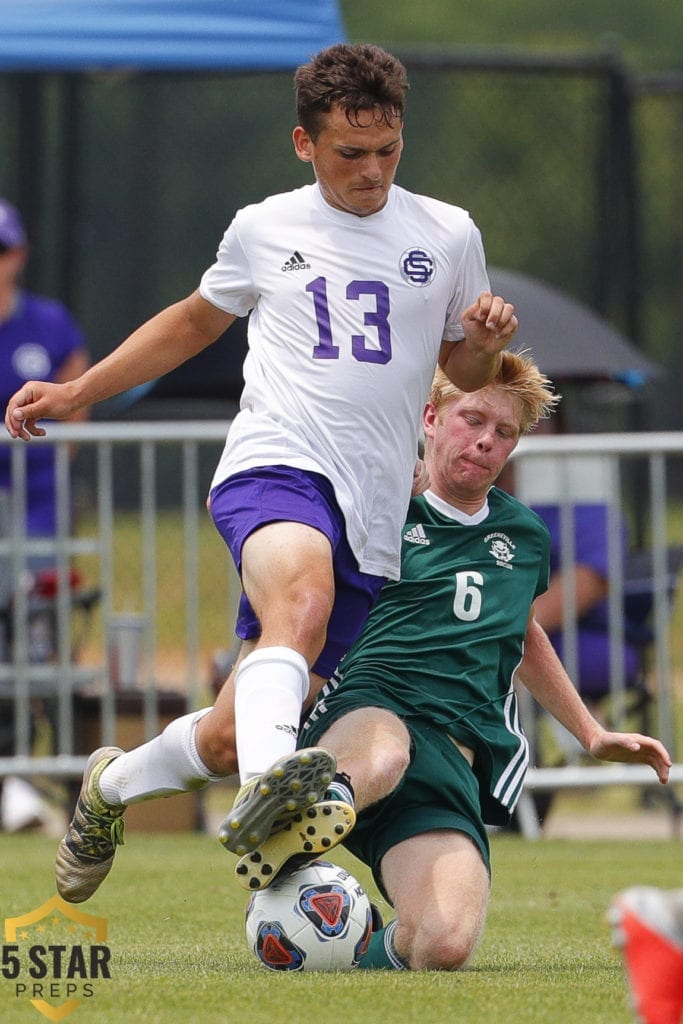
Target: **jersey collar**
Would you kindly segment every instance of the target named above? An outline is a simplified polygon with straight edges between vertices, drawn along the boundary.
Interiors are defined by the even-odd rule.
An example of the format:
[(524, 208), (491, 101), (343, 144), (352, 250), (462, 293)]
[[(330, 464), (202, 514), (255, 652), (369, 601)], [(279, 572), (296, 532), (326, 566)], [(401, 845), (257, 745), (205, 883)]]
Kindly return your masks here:
[(489, 510), (488, 499), (485, 500), (484, 504), (480, 510), (474, 514), (470, 515), (453, 506), (434, 494), (431, 490), (427, 490), (422, 495), (428, 504), (438, 512), (444, 516), (465, 525), (477, 525), (486, 520), (489, 514)]

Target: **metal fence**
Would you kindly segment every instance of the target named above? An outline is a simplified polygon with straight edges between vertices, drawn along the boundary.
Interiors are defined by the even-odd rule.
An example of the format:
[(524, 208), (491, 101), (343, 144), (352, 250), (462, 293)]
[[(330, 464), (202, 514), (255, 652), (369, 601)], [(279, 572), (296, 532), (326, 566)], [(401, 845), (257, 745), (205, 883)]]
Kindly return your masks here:
[[(56, 446), (58, 534), (52, 539), (27, 538), (24, 527), (27, 446), (0, 436), (0, 445), (10, 446), (14, 482), (0, 519), (1, 615), (0, 706), (9, 707), (13, 752), (0, 757), (0, 774), (80, 776), (91, 746), (117, 741), (117, 719), (125, 701), (139, 720), (141, 740), (155, 735), (165, 718), (211, 701), (211, 666), (216, 651), (230, 653), (239, 585), (223, 545), (207, 516), (205, 502), (210, 476), (224, 441), (226, 423), (53, 424), (48, 438), (30, 442)], [(627, 517), (635, 546), (647, 552), (652, 603), (645, 666), (654, 730), (677, 758), (677, 715), (683, 702), (683, 647), (674, 620), (683, 607), (677, 599), (677, 569), (671, 573), (667, 553), (683, 544), (683, 509), (671, 496), (667, 482), (683, 455), (683, 433), (586, 435), (523, 439), (515, 461), (517, 494), (532, 502), (551, 493), (568, 511), (562, 546), (567, 565), (572, 564), (571, 506), (582, 496), (611, 503), (610, 515)], [(628, 587), (627, 567), (619, 544), (609, 544), (610, 712), (619, 726), (628, 715), (622, 646), (624, 633), (623, 596)], [(543, 766), (543, 750), (537, 748), (528, 788), (653, 782), (651, 771), (628, 766)], [(577, 637), (570, 582), (564, 616), (569, 643), (565, 659), (571, 673), (577, 658), (571, 639)], [(51, 749), (36, 749), (35, 716), (48, 707)], [(41, 591), (31, 567), (35, 558), (52, 560), (55, 570)], [(673, 779), (683, 782), (683, 764), (676, 763)], [(527, 707), (527, 730), (534, 741), (534, 722)]]
[[(204, 505), (211, 473), (225, 438), (224, 423), (195, 424), (172, 423), (52, 425), (49, 438), (30, 443), (55, 445), (57, 473), (57, 535), (52, 538), (26, 537), (24, 525), (27, 445), (11, 443), (13, 486), (5, 500), (0, 532), (1, 603), (0, 634), (0, 704), (4, 702), (5, 733), (11, 733), (14, 755), (0, 757), (0, 774), (34, 772), (66, 776), (82, 773), (86, 752), (78, 727), (84, 715), (102, 743), (115, 742), (119, 708), (124, 705), (141, 719), (141, 740), (155, 735), (169, 706), (177, 712), (211, 702), (212, 658), (234, 646), (233, 624), (239, 586), (224, 546), (210, 521)], [(35, 717), (47, 708), (52, 749), (35, 757)]]

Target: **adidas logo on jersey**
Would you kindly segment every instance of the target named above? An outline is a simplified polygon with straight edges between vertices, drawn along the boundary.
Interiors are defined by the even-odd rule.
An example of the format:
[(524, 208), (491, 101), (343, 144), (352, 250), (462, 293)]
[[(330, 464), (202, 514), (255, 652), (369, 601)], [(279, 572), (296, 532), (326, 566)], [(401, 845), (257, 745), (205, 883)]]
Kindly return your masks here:
[(297, 249), (288, 260), (286, 260), (281, 269), (284, 272), (300, 270), (310, 270), (311, 266), (303, 257)]
[(406, 542), (421, 545), (430, 545), (430, 541), (426, 535), (422, 524), (418, 524), (404, 533), (403, 538)]

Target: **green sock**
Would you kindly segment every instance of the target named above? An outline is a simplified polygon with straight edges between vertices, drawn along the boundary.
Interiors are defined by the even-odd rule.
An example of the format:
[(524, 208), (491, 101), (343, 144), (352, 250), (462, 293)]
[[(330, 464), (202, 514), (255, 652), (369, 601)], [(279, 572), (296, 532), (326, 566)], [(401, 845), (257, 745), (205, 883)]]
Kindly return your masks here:
[(360, 962), (357, 969), (362, 970), (408, 970), (409, 968), (405, 961), (397, 954), (394, 946), (393, 935), (398, 921), (394, 920), (380, 930), (373, 933), (367, 950)]

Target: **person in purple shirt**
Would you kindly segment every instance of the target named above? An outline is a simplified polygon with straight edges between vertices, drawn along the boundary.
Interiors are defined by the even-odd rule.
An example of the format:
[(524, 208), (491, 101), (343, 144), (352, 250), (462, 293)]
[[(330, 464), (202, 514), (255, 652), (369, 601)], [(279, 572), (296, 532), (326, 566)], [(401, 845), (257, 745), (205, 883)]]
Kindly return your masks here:
[[(578, 503), (573, 506), (575, 562), (574, 566), (577, 618), (577, 666), (575, 681), (585, 701), (598, 701), (609, 692), (610, 676), (610, 652), (608, 590), (608, 511), (606, 503)], [(551, 581), (548, 589), (537, 602), (537, 619), (546, 631), (560, 659), (566, 664), (567, 653), (562, 630), (563, 612), (563, 590), (560, 533), (560, 505), (533, 505), (533, 509), (546, 523), (551, 535)], [(627, 622), (623, 652), (626, 685), (633, 682), (639, 670), (639, 653), (629, 639)], [(626, 529), (622, 528), (622, 549), (625, 556), (627, 548)]]
[[(29, 251), (25, 227), (19, 211), (5, 199), (0, 199), (0, 404), (6, 405), (12, 395), (30, 379), (40, 376), (57, 383), (76, 378), (87, 369), (90, 362), (83, 331), (60, 302), (23, 290), (21, 279)], [(31, 445), (26, 452), (26, 532), (29, 537), (50, 537), (56, 534), (55, 449), (52, 444)], [(25, 784), (19, 792), (13, 779), (0, 781), (0, 794), (5, 787), (0, 828), (16, 830), (41, 824), (42, 803), (35, 792)], [(11, 449), (9, 445), (0, 445), (0, 529), (9, 530), (17, 494), (12, 481)], [(1, 700), (0, 705), (0, 755), (14, 754), (14, 712), (12, 700)], [(26, 559), (27, 569), (37, 574), (54, 566), (55, 559), (49, 555), (32, 555)], [(7, 612), (15, 584), (10, 573), (3, 573), (4, 581), (0, 587), (0, 610)], [(42, 661), (44, 654), (31, 649), (31, 631), (29, 627), (29, 658)], [(6, 658), (5, 628), (3, 624), (0, 647), (0, 658)], [(87, 419), (87, 410), (81, 410), (72, 419)], [(46, 704), (45, 713), (51, 715)]]
[[(83, 332), (70, 313), (57, 300), (30, 293), (21, 287), (21, 278), (28, 256), (28, 246), (25, 228), (19, 211), (5, 199), (0, 199), (0, 403), (6, 405), (12, 395), (27, 381), (37, 377), (56, 382), (64, 382), (76, 378), (87, 369), (90, 361)], [(35, 444), (27, 452), (26, 532), (30, 536), (53, 536), (56, 530), (54, 446)], [(5, 492), (8, 502), (12, 494), (10, 445), (2, 445), (0, 449), (0, 495)], [(82, 410), (72, 418), (82, 420), (87, 418), (87, 411)]]

